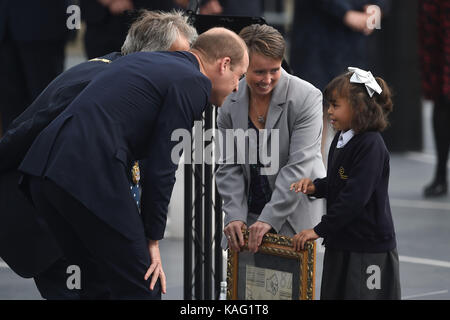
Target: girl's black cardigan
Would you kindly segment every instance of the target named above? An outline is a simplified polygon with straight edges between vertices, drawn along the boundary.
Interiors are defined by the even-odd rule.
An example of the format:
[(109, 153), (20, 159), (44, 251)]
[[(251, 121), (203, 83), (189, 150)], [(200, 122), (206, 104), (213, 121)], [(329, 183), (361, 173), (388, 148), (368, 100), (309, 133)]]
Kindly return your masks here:
[(346, 251), (363, 252), (384, 252), (394, 249), (396, 245), (395, 232), (391, 212), (388, 193), (389, 173), (389, 153), (379, 132), (368, 132), (357, 134), (342, 148), (333, 160), (340, 131), (334, 138), (330, 148), (328, 163), (327, 177), (315, 180), (316, 193), (311, 196), (327, 199), (327, 213), (323, 216), (321, 221), (314, 229), (317, 234), (324, 239), (325, 247)]

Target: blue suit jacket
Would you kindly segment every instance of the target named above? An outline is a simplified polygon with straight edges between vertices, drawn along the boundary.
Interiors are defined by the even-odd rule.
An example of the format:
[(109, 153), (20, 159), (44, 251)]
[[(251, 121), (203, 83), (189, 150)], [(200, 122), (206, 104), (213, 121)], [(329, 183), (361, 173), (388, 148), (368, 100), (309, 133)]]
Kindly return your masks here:
[(11, 124), (10, 128), (0, 141), (0, 256), (11, 268), (15, 272), (24, 277), (32, 277), (44, 270), (61, 255), (60, 249), (49, 232), (45, 223), (37, 219), (33, 208), (26, 200), (18, 187), (18, 183), (20, 175), (17, 169), (37, 135), (69, 105), (73, 100), (89, 83), (92, 79), (109, 65), (108, 61), (112, 61), (121, 56), (119, 53), (113, 53), (94, 61), (84, 62), (66, 71), (53, 80), (32, 104)]
[[(171, 141), (171, 133), (178, 128), (191, 131), (195, 119), (201, 119), (201, 115), (208, 103), (212, 83), (199, 70), (197, 59), (189, 52), (139, 52), (117, 59), (109, 68), (97, 76), (58, 118), (53, 121), (36, 139), (24, 159), (19, 169), (29, 175), (47, 177), (69, 193), (93, 213), (127, 238), (132, 239), (144, 228), (147, 237), (156, 240), (163, 238), (165, 228), (167, 209), (174, 183), (177, 164), (172, 162), (171, 149), (179, 142)], [(145, 159), (141, 183), (143, 191), (141, 202), (142, 220), (139, 214), (136, 205), (129, 191), (128, 177), (133, 160)]]
[(0, 140), (0, 155), (6, 155), (0, 157), (0, 173), (9, 170), (17, 169), (23, 158), (36, 137), (47, 125), (59, 115), (90, 82), (95, 76), (108, 67), (109, 63), (120, 57), (121, 53), (112, 53), (102, 57), (81, 63), (67, 70), (54, 79), (27, 109), (18, 117), (13, 122), (9, 127), (9, 129)]

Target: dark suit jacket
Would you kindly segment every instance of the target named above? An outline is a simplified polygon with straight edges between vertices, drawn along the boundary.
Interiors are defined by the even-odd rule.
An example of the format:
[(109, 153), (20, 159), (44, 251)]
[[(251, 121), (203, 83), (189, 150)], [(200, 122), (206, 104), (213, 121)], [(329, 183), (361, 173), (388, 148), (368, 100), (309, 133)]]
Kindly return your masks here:
[(8, 130), (0, 140), (0, 173), (9, 170), (13, 170), (17, 168), (36, 137), (48, 124), (58, 116), (89, 83), (97, 74), (107, 68), (109, 62), (121, 57), (120, 53), (111, 53), (100, 58), (82, 63), (71, 68), (63, 73), (53, 80), (28, 108), (18, 117), (13, 121)]
[(73, 0), (59, 0), (55, 1), (47, 0), (0, 0), (0, 44), (8, 29), (13, 40), (18, 41), (35, 41), (58, 40), (64, 40), (69, 31), (66, 25), (67, 18), (71, 15), (66, 13), (68, 6), (74, 2)]
[[(175, 171), (178, 164), (171, 161), (171, 150), (179, 141), (170, 141), (173, 131), (180, 128), (191, 131), (195, 119), (201, 119), (201, 115), (208, 103), (212, 83), (200, 71), (196, 58), (188, 52), (139, 52), (117, 59), (109, 68), (96, 77), (62, 114), (47, 127), (33, 143), (19, 169), (29, 175), (47, 177), (68, 192), (98, 217), (129, 239), (134, 239), (142, 229), (143, 219), (146, 236), (151, 239), (160, 240), (164, 234), (168, 204), (175, 180)], [(142, 215), (141, 219), (129, 189), (128, 177), (132, 161), (146, 158), (141, 182), (143, 191), (141, 205)]]
[[(0, 255), (16, 273), (24, 277), (32, 277), (45, 269), (62, 254), (45, 224), (36, 217), (34, 208), (30, 205), (18, 188), (19, 174), (17, 169), (37, 135), (68, 106), (79, 93), (85, 88), (92, 78), (108, 66), (107, 60), (96, 60), (82, 63), (66, 71), (52, 81), (34, 102), (12, 123), (10, 128), (0, 141)], [(111, 61), (122, 55), (118, 53), (113, 53), (101, 58)]]

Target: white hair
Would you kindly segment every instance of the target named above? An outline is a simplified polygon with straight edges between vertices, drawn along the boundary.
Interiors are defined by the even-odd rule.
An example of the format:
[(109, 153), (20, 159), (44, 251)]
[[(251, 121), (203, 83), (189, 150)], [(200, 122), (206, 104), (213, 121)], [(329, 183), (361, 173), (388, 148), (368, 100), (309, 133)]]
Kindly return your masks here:
[(121, 49), (123, 55), (135, 52), (144, 51), (165, 51), (169, 49), (179, 36), (184, 36), (191, 45), (198, 36), (196, 30), (188, 21), (188, 17), (183, 15), (183, 12), (175, 10), (170, 12), (154, 11), (142, 10), (142, 12), (137, 20), (131, 26), (128, 32), (127, 36)]

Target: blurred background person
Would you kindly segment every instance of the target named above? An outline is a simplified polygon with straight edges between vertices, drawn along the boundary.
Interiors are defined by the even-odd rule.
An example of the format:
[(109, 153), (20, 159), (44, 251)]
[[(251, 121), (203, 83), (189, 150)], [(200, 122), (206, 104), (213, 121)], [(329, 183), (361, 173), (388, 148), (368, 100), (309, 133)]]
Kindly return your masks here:
[(199, 13), (201, 14), (210, 15), (218, 15), (223, 13), (223, 8), (218, 0), (207, 0), (201, 2), (200, 11)]
[[(373, 11), (366, 12), (369, 5), (376, 5), (384, 9), (387, 0), (296, 0), (295, 5), (291, 42), (290, 65), (295, 75), (311, 83), (321, 90), (336, 76), (346, 71), (347, 67), (354, 66), (364, 69), (370, 69), (368, 65), (368, 37), (374, 30), (369, 23), (373, 17)], [(327, 158), (328, 146), (334, 134), (326, 134), (332, 129), (326, 119), (328, 115), (324, 111), (324, 130), (322, 144), (322, 152), (325, 163)]]
[(125, 39), (128, 29), (135, 17), (135, 12), (140, 9), (169, 11), (175, 7), (175, 3), (171, 0), (80, 0), (81, 15), (86, 24), (86, 30), (84, 38), (84, 43), (87, 57), (90, 59), (104, 55), (111, 52), (119, 51)]
[[(218, 15), (222, 13), (223, 9), (219, 1), (217, 0), (205, 0), (201, 1), (194, 1), (199, 4), (199, 14), (210, 15)], [(180, 8), (185, 9), (187, 9), (190, 2), (193, 2), (190, 0), (174, 0), (175, 4)]]
[[(200, 8), (200, 14), (220, 15), (239, 16), (262, 16), (264, 11), (264, 7), (263, 0), (248, 0), (244, 1), (236, 0), (205, 0), (201, 1)], [(174, 0), (180, 7), (186, 9), (190, 1), (190, 0)]]
[(384, 6), (385, 0), (318, 0), (314, 1), (296, 0), (295, 4), (290, 61), (291, 66), (295, 74), (311, 83), (322, 90), (336, 76), (346, 71), (347, 66), (357, 66), (366, 69), (368, 62), (367, 45), (368, 37), (374, 30), (369, 23), (373, 13), (366, 12), (366, 8), (371, 5)]
[(422, 82), (423, 94), (426, 99), (433, 101), (433, 112), (432, 119), (434, 139), (437, 156), (437, 162), (434, 177), (431, 183), (424, 188), (424, 197), (433, 197), (446, 195), (448, 190), (447, 173), (447, 165), (450, 142), (450, 131), (449, 127), (450, 121), (450, 25), (449, 21), (450, 13), (450, 2), (446, 0), (420, 0), (419, 5), (419, 15), (418, 19), (419, 27), (419, 48), (422, 78)]
[(221, 5), (223, 8), (223, 15), (236, 16), (254, 16), (259, 17), (263, 16), (264, 10), (263, 0), (248, 0), (244, 1), (238, 0), (220, 0)]
[(63, 71), (65, 55), (64, 49), (69, 35), (69, 30), (66, 25), (67, 16), (66, 12), (67, 8), (72, 2), (68, 0), (51, 1), (39, 0), (24, 0), (20, 1), (2, 0), (0, 4), (0, 105), (1, 122), (0, 137), (10, 124), (40, 93), (57, 75)]

